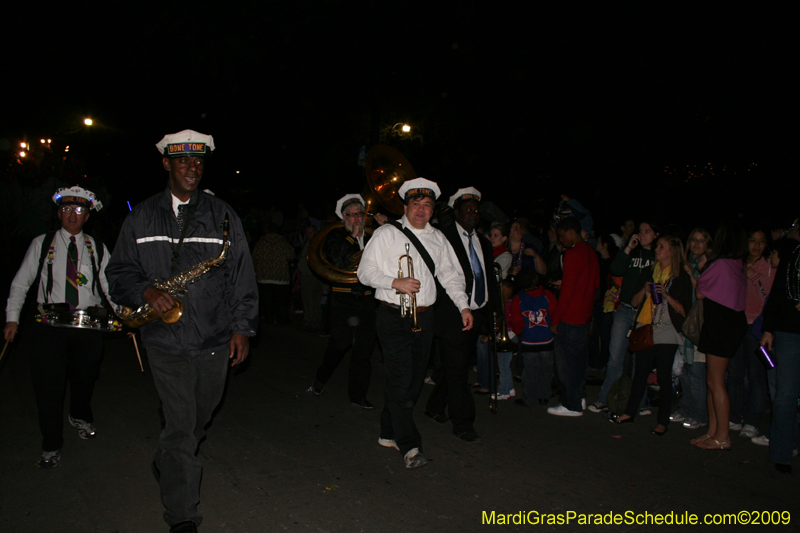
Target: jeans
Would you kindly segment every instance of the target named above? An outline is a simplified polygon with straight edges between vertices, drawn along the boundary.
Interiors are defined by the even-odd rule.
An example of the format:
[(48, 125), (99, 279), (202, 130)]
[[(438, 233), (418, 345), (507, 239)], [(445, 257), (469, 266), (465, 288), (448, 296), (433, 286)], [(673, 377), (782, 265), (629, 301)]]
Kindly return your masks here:
[(761, 423), (764, 414), (770, 405), (767, 375), (767, 370), (756, 354), (760, 344), (759, 340), (752, 333), (752, 325), (749, 325), (741, 346), (742, 355), (746, 363), (746, 373), (749, 392), (743, 413), (743, 423), (758, 428)]
[(608, 362), (606, 368), (606, 376), (600, 390), (599, 397), (599, 401), (604, 404), (608, 403), (608, 394), (612, 384), (623, 374), (624, 362), (629, 342), (627, 336), (631, 326), (635, 318), (635, 313), (632, 307), (621, 304), (614, 313), (611, 331)]
[(205, 430), (223, 394), (227, 372), (229, 350), (227, 345), (212, 352), (192, 357), (183, 352), (165, 353), (152, 350), (147, 351), (156, 389), (162, 404), (166, 423), (159, 440), (159, 448), (155, 456), (155, 463), (160, 472), (160, 482), (162, 503), (165, 507), (164, 520), (170, 525), (190, 520), (198, 524), (203, 520), (197, 509), (202, 473), (202, 466), (197, 456), (198, 446), (205, 434)]
[(679, 376), (682, 392), (678, 410), (687, 417), (704, 424), (708, 422), (707, 392), (706, 377), (706, 362), (696, 361), (692, 364), (684, 364), (683, 373)]
[(496, 369), (494, 359), (491, 353), (490, 346), (491, 341), (481, 342), (479, 338), (476, 344), (477, 360), (477, 377), (480, 388), (487, 390), (491, 390), (492, 381), (491, 383), (492, 376), (496, 375)]
[(553, 351), (546, 351), (542, 352), (520, 352), (524, 362), (524, 369), (522, 377), (523, 395), (523, 400), (525, 404), (532, 407), (540, 400), (545, 400), (549, 399), (551, 392), (551, 384), (553, 372), (553, 363), (554, 355)]
[(508, 395), (513, 387), (513, 380), (511, 368), (511, 363), (513, 352), (498, 352), (497, 354), (500, 377), (499, 375), (498, 395)]
[(791, 465), (793, 449), (797, 448), (798, 431), (797, 410), (797, 400), (800, 393), (800, 334), (780, 332), (773, 332), (773, 356), (777, 367), (767, 371), (772, 402), (772, 419), (769, 431), (769, 458), (773, 463)]
[(565, 388), (560, 397), (561, 404), (566, 408), (572, 411), (582, 411), (582, 400), (585, 396), (585, 385), (588, 367), (588, 348), (590, 324), (576, 325), (560, 322), (557, 327), (558, 333), (555, 337), (554, 346), (556, 365), (560, 379)]

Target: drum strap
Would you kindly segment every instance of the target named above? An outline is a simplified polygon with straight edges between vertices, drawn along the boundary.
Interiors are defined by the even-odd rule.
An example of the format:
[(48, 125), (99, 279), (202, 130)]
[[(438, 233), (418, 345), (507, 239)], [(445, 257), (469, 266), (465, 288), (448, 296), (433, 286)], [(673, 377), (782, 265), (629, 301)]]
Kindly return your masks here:
[[(43, 268), (45, 258), (48, 257), (47, 281), (45, 292), (45, 303), (48, 303), (49, 297), (52, 291), (53, 281), (52, 267), (53, 263), (52, 250), (54, 250), (55, 238), (56, 231), (48, 231), (42, 243), (37, 274), (34, 279), (40, 280)], [(92, 248), (88, 234), (85, 242), (90, 253), (93, 275), (93, 281), (92, 290), (95, 295), (98, 284), (99, 274), (98, 264), (102, 264), (104, 250), (104, 246), (101, 240), (95, 237), (94, 239), (97, 249), (97, 260), (95, 260), (95, 254)]]

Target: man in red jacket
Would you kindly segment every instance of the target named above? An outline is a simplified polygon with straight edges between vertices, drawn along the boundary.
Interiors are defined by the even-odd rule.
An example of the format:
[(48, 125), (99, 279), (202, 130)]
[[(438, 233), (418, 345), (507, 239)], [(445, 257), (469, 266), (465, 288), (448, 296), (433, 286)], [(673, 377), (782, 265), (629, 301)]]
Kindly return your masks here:
[(580, 222), (572, 216), (560, 221), (557, 227), (558, 239), (566, 249), (563, 259), (563, 274), (559, 301), (557, 309), (552, 318), (551, 329), (555, 336), (554, 347), (557, 370), (564, 389), (560, 397), (561, 404), (555, 407), (548, 408), (548, 413), (558, 416), (582, 416), (588, 360), (588, 345), (595, 291), (599, 288), (599, 265), (596, 253), (582, 239)]

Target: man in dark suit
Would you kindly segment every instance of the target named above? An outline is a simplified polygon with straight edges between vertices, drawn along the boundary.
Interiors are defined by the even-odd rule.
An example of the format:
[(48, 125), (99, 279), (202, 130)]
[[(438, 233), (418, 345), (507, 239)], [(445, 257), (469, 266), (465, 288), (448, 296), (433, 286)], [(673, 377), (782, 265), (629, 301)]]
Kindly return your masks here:
[(440, 424), (445, 424), (449, 421), (444, 409), (449, 406), (449, 418), (453, 424), (453, 433), (464, 442), (480, 442), (481, 438), (474, 428), (475, 407), (468, 381), (468, 371), (471, 355), (475, 352), (478, 336), (482, 334), (492, 334), (492, 311), (499, 309), (499, 290), (494, 276), (492, 245), (488, 239), (475, 231), (480, 219), (478, 209), (481, 195), (474, 187), (460, 189), (448, 202), (454, 210), (455, 222), (441, 228), (457, 257), (466, 281), (466, 291), (474, 320), (474, 327), (466, 331), (462, 329), (460, 312), (444, 291), (439, 288), (435, 310), (435, 334), (442, 365), (432, 378), (436, 384), (427, 404), (425, 414)]

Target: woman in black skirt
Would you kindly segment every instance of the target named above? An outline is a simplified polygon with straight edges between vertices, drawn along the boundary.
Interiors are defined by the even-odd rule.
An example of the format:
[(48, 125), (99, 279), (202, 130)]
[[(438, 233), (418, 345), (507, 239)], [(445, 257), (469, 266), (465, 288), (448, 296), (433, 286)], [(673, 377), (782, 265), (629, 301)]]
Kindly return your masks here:
[(730, 450), (732, 446), (729, 433), (730, 403), (725, 384), (725, 377), (729, 361), (736, 353), (746, 331), (747, 323), (745, 315), (746, 291), (745, 255), (747, 251), (747, 236), (741, 228), (729, 225), (722, 225), (716, 234), (712, 254), (697, 283), (696, 294), (698, 299), (704, 299), (703, 320), (698, 349), (707, 355), (707, 394), (709, 421), (708, 433), (690, 442), (705, 450)]

